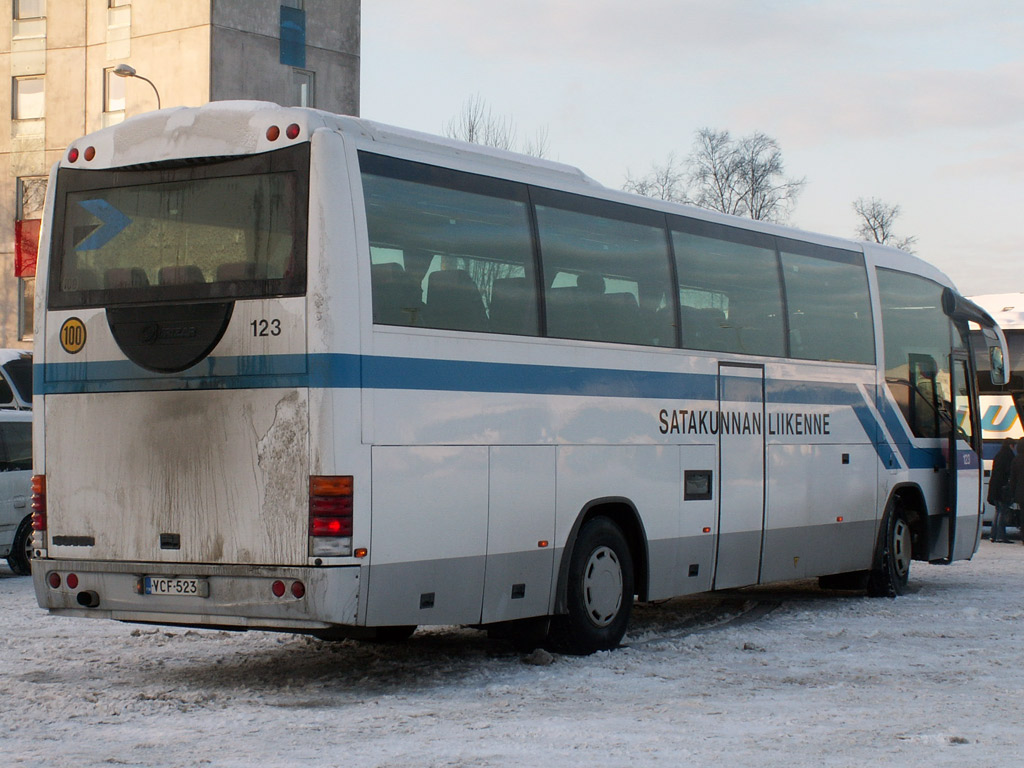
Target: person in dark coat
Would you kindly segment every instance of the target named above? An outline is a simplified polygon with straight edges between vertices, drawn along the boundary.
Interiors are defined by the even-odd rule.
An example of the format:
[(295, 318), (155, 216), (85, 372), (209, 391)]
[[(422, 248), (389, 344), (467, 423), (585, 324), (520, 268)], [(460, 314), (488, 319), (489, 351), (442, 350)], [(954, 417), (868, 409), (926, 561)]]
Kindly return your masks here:
[(1020, 449), (1011, 463), (1009, 477), (1009, 494), (1010, 502), (1016, 506), (1019, 510), (1024, 510), (1024, 447), (1018, 446)]
[(1010, 493), (1010, 474), (1015, 455), (1013, 450), (1014, 442), (1011, 438), (1007, 438), (1002, 441), (1002, 445), (993, 460), (989, 481), (987, 500), (995, 509), (991, 531), (991, 541), (996, 542), (1008, 542), (1005, 532), (1007, 521), (1010, 516), (1010, 507), (1012, 500)]

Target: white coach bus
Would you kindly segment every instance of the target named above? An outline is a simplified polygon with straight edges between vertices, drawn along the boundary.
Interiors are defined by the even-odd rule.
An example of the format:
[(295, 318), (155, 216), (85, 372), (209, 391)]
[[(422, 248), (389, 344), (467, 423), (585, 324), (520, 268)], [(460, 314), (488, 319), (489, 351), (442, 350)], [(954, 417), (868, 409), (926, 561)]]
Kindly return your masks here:
[(543, 634), (553, 647), (581, 654), (619, 644), (634, 601), (819, 576), (889, 595), (903, 591), (912, 559), (943, 563), (971, 557), (979, 543), (980, 442), (968, 320), (984, 325), (995, 360), (1006, 351), (997, 327), (936, 269), (905, 253), (609, 191), (571, 167), (324, 113), (265, 104), (225, 102), (146, 114), (75, 141), (51, 175), (36, 311), (34, 583), (39, 604), (55, 614), (203, 627), (297, 631), (324, 636), (402, 637), (418, 625), (458, 624)]
[[(1024, 381), (1019, 372), (1024, 371), (1024, 293), (1003, 293), (971, 297), (972, 301), (990, 314), (1003, 331), (1008, 345), (1009, 357), (1006, 362), (1007, 369), (1016, 372), (1004, 385), (996, 386), (990, 380), (988, 358), (983, 354), (976, 354), (976, 365), (978, 370), (977, 385), (979, 396), (979, 411), (983, 442), (984, 481), (983, 485), (984, 519), (986, 523), (991, 522), (994, 512), (993, 505), (987, 503), (988, 479), (992, 462), (1002, 442), (1007, 438), (1017, 441), (1024, 437), (1019, 411), (1024, 407)], [(979, 331), (974, 331), (972, 335), (975, 347), (980, 345)]]

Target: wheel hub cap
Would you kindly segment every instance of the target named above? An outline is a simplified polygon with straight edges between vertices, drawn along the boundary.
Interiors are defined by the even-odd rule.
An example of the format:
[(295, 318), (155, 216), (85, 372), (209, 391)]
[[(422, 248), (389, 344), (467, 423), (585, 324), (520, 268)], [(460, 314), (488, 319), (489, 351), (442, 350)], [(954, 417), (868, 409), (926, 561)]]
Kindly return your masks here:
[(584, 572), (583, 585), (584, 601), (588, 617), (592, 623), (599, 627), (607, 626), (612, 623), (619, 611), (622, 601), (623, 582), (621, 566), (614, 550), (603, 546), (594, 550), (589, 559)]

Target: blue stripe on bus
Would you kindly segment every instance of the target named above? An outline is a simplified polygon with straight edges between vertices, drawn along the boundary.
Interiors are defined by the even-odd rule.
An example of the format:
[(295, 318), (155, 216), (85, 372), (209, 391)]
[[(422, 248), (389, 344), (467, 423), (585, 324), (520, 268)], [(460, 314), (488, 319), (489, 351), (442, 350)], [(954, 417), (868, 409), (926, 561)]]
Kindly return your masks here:
[(363, 356), (342, 354), (290, 355), (242, 358), (210, 358), (179, 374), (150, 373), (127, 361), (84, 363), (56, 363), (34, 366), (34, 392), (39, 395), (143, 391), (304, 387), (424, 390), (646, 398), (663, 397), (712, 400), (716, 398), (716, 377), (708, 375), (642, 371), (413, 358)]
[[(269, 356), (211, 357), (177, 375), (149, 372), (128, 361), (34, 364), (34, 394), (44, 395), (128, 392), (134, 391), (213, 390), (305, 387), (328, 389), (420, 390), (660, 399), (717, 400), (717, 374), (680, 373), (416, 358), (363, 356), (351, 354), (296, 354)], [(895, 448), (885, 439), (874, 414), (857, 385), (845, 383), (766, 381), (767, 403), (850, 406), (885, 467), (894, 467), (897, 452), (909, 469), (932, 468), (942, 464), (941, 450), (917, 448), (911, 444), (898, 415), (885, 397), (875, 397), (881, 416), (895, 443)]]

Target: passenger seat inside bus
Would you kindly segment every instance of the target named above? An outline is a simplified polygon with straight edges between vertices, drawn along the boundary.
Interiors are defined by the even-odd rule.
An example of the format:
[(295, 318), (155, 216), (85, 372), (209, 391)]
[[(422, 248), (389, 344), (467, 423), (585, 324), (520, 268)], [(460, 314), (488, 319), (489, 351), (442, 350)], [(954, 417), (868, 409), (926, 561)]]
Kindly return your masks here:
[(111, 268), (106, 270), (104, 274), (104, 287), (107, 289), (117, 289), (147, 287), (149, 286), (149, 281), (144, 269), (138, 267), (126, 268)]
[(408, 275), (401, 264), (391, 262), (371, 265), (371, 281), (374, 322), (380, 324), (414, 326), (422, 325), (422, 316), (423, 304), (421, 298), (421, 290), (412, 277)]
[(528, 335), (537, 335), (536, 309), (532, 291), (530, 291), (525, 277), (515, 277), (513, 278), (498, 278), (493, 281), (489, 317), (490, 331), (497, 333)]
[(546, 310), (548, 335), (554, 337), (587, 340), (600, 340), (601, 336), (591, 302), (592, 295), (574, 286), (548, 288), (546, 296)]
[(626, 292), (606, 294), (601, 298), (600, 320), (602, 339), (622, 343), (651, 344), (651, 338), (644, 338), (643, 330), (640, 323), (640, 309), (636, 298), (632, 293)]
[(227, 262), (217, 266), (216, 277), (217, 282), (231, 282), (252, 280), (257, 279), (255, 263), (250, 261)]
[(428, 280), (425, 313), (425, 324), (430, 327), (471, 331), (488, 331), (487, 317), (481, 294), (472, 278), (466, 270), (456, 269), (436, 271), (430, 274)]
[(158, 277), (158, 283), (161, 285), (176, 285), (199, 284), (205, 283), (206, 281), (202, 271), (197, 265), (182, 265), (178, 266), (167, 266), (159, 268)]

